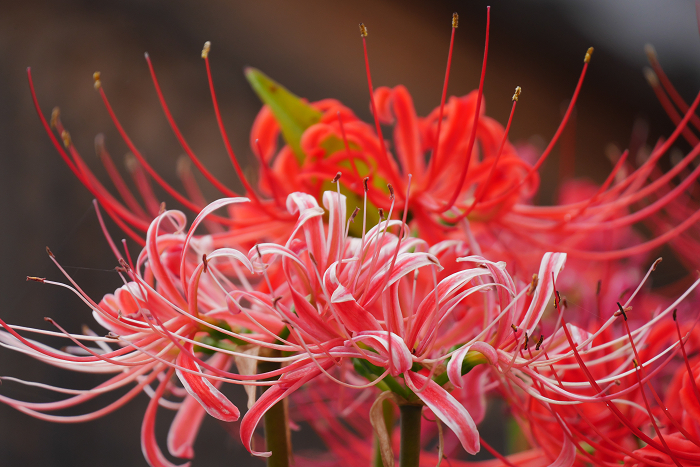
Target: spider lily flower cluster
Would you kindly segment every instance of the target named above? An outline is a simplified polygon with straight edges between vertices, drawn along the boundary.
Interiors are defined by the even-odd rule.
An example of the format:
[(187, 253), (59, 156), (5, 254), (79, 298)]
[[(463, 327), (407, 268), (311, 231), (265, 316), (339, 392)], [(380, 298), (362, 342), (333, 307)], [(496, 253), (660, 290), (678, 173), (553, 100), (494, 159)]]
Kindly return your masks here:
[[(38, 418), (67, 423), (89, 420), (114, 411), (144, 391), (151, 399), (143, 419), (141, 439), (145, 458), (151, 466), (173, 466), (156, 442), (154, 428), (158, 406), (177, 410), (167, 440), (170, 455), (191, 460), (194, 440), (206, 414), (225, 422), (238, 421), (242, 411), (221, 392), (225, 383), (243, 386), (248, 394), (248, 409), (240, 420), (240, 440), (253, 455), (285, 460), (292, 452), (273, 452), (272, 425), (278, 424), (285, 439), (291, 422), (273, 409), (286, 402), (291, 416), (304, 418), (320, 435), (336, 458), (322, 465), (394, 465), (396, 447), (402, 466), (440, 463), (446, 457), (454, 465), (470, 465), (457, 457), (487, 449), (501, 465), (700, 465), (700, 405), (696, 281), (674, 300), (658, 296), (645, 285), (658, 260), (644, 274), (649, 252), (669, 241), (680, 251), (698, 251), (695, 183), (700, 170), (688, 170), (700, 151), (693, 129), (700, 95), (688, 106), (675, 91), (654, 59), (652, 84), (678, 128), (636, 168), (628, 151), (621, 153), (609, 177), (599, 186), (568, 179), (559, 206), (534, 206), (531, 201), (539, 183), (537, 172), (557, 142), (576, 102), (593, 50), (589, 49), (570, 105), (555, 135), (536, 161), (528, 162), (507, 139), (514, 112), (504, 126), (483, 114), (483, 88), (488, 52), (488, 20), (480, 88), (466, 96), (446, 99), (450, 62), (440, 105), (426, 117), (418, 117), (406, 87), (372, 88), (364, 24), (361, 28), (374, 124), (365, 123), (339, 101), (305, 102), (255, 69), (245, 73), (264, 104), (251, 131), (251, 144), (260, 164), (259, 182), (254, 186), (244, 178), (222, 122), (212, 80), (207, 42), (202, 52), (218, 124), (226, 150), (245, 188), (245, 197), (226, 187), (202, 165), (180, 131), (163, 96), (149, 55), (145, 57), (165, 116), (190, 160), (177, 165), (186, 193), (180, 193), (154, 171), (128, 135), (109, 102), (99, 72), (93, 81), (116, 127), (132, 153), (127, 166), (145, 206), (140, 205), (115, 166), (102, 137), (96, 138), (96, 149), (122, 199), (115, 198), (93, 174), (73, 144), (56, 108), (47, 122), (29, 81), (40, 119), (65, 162), (127, 236), (143, 248), (133, 262), (126, 245), (113, 242), (96, 209), (125, 285), (98, 301), (89, 297), (48, 252), (68, 282), (29, 279), (68, 288), (82, 299), (108, 335), (71, 334), (54, 321), (55, 332), (1, 324), (0, 344), (55, 366), (115, 375), (90, 391), (39, 385), (66, 398), (56, 402), (37, 403), (0, 396), (0, 401)], [(487, 396), (504, 399), (530, 449), (505, 457), (479, 436)], [(78, 416), (53, 414), (132, 384), (130, 391), (97, 411)], [(682, 135), (694, 148), (666, 174), (656, 164)], [(197, 217), (188, 227), (186, 213), (165, 209), (150, 189), (154, 181)], [(194, 179), (190, 162), (225, 196), (207, 205)], [(71, 341), (71, 347), (58, 351), (24, 336), (24, 331), (61, 336)], [(401, 440), (385, 404), (388, 400), (400, 405)], [(268, 450), (255, 447), (256, 429), (264, 418)], [(656, 236), (645, 239), (631, 228), (637, 222), (648, 222)], [(381, 134), (381, 124), (393, 124), (393, 154)], [(587, 317), (572, 316), (568, 301), (593, 312)], [(421, 423), (421, 411), (433, 413), (435, 422)], [(454, 15), (449, 57), (458, 24)], [(518, 87), (512, 99), (514, 111), (522, 90)], [(682, 258), (690, 265), (697, 264), (696, 254)], [(38, 385), (9, 377), (6, 381)]]

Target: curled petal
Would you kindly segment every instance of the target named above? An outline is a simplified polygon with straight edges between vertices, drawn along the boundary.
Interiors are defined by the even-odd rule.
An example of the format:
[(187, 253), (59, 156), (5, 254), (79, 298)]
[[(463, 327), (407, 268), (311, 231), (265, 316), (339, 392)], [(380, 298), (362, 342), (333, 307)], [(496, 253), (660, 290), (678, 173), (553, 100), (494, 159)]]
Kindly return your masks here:
[[(159, 402), (172, 375), (173, 370), (170, 370), (164, 379), (160, 384), (150, 402), (145, 413), (141, 431), (141, 443), (143, 455), (148, 463), (151, 467), (178, 467), (166, 459), (157, 444), (154, 431), (156, 419), (156, 414)], [(190, 467), (190, 462), (180, 465), (179, 467)]]
[[(392, 341), (391, 350), (391, 357), (393, 369), (392, 375), (398, 375), (410, 369), (413, 363), (412, 359), (412, 355), (402, 338), (394, 333), (390, 333)], [(383, 331), (367, 331), (359, 333), (353, 340), (356, 342), (362, 342), (376, 350), (383, 356), (388, 357), (389, 343), (387, 336), (387, 332)]]
[[(250, 408), (241, 421), (240, 432), (241, 439), (246, 448), (252, 455), (260, 457), (270, 457), (272, 453), (253, 451), (251, 445), (253, 433), (260, 420), (270, 408), (283, 399), (291, 394), (304, 384), (317, 376), (321, 373), (320, 369), (314, 364), (309, 364), (304, 367), (287, 374), (282, 379), (284, 382), (271, 387), (265, 391), (255, 404)], [(333, 365), (332, 361), (327, 360), (321, 364), (327, 369)]]
[[(204, 417), (205, 411), (203, 407), (195, 397), (186, 397), (176, 415), (171, 425), (168, 433), (167, 442), (169, 452), (174, 456), (182, 458), (191, 459), (194, 457), (193, 445)], [(229, 366), (230, 358), (223, 354), (216, 354), (207, 362), (213, 366), (220, 369), (225, 369)], [(218, 388), (223, 382), (217, 381), (213, 384)]]
[[(232, 403), (219, 391), (215, 388), (207, 378), (187, 372), (183, 372), (178, 369), (177, 372), (178, 377), (189, 394), (199, 402), (210, 415), (225, 422), (230, 422), (238, 420), (240, 413), (237, 407)], [(184, 368), (202, 373), (199, 365), (188, 355), (182, 351), (178, 356), (177, 363)]]
[(467, 345), (455, 352), (447, 366), (447, 373), (450, 381), (456, 388), (462, 388), (462, 375), (461, 373), (462, 363), (465, 357), (470, 350), (477, 351), (485, 356), (489, 364), (494, 365), (498, 360), (498, 356), (495, 350), (492, 346), (484, 342), (478, 341), (470, 345)]
[[(465, 450), (470, 454), (477, 454), (480, 449), (479, 434), (475, 424), (470, 414), (457, 400), (438, 384), (424, 376), (410, 371), (406, 371), (403, 378), (410, 389), (417, 393), (418, 397), (432, 410), (435, 415), (453, 431), (460, 441)], [(419, 387), (423, 388), (426, 383), (428, 387), (419, 392)]]

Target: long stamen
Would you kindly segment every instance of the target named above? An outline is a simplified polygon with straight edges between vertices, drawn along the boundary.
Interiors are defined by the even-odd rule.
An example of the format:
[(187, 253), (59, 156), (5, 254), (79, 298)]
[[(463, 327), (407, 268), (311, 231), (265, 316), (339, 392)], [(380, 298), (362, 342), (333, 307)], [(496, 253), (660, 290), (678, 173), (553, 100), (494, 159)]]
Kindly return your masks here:
[(469, 215), (475, 207), (483, 198), (488, 188), (490, 182), (495, 172), (496, 167), (500, 158), (507, 139), (514, 114), (515, 109), (521, 93), (521, 86), (516, 86), (514, 94), (512, 98), (513, 103), (510, 114), (496, 158), (493, 162), (489, 173), (484, 183), (480, 185), (475, 194), (474, 199), (470, 207), (463, 213), (452, 221), (457, 222)]
[(541, 156), (519, 183), (516, 184), (498, 199), (500, 200), (504, 199), (522, 186), (525, 182), (529, 180), (533, 173), (539, 169), (553, 149), (562, 133), (572, 113), (580, 92), (593, 51), (591, 46), (584, 57), (584, 65), (578, 82), (571, 100), (564, 116), (558, 128), (547, 147), (546, 147)]
[[(687, 113), (689, 106), (675, 88), (661, 66), (658, 60), (655, 49), (652, 45), (648, 44), (645, 47), (645, 51), (656, 77), (677, 107), (683, 113)], [(694, 114), (691, 118), (691, 123), (698, 129), (700, 129), (700, 118)]]
[(278, 207), (282, 207), (281, 203), (280, 198), (284, 199), (284, 194), (279, 194), (279, 187), (276, 179), (274, 173), (270, 169), (263, 157), (263, 152), (258, 138), (255, 141), (256, 147), (256, 151), (254, 151), (255, 156), (257, 157), (264, 177), (272, 192), (273, 200)]
[(458, 14), (455, 12), (452, 17), (452, 27), (451, 36), (446, 69), (438, 117), (435, 143), (429, 163), (429, 167), (428, 171), (430, 180), (434, 179), (434, 175), (435, 167), (438, 166), (438, 153), (440, 138), (442, 123), (444, 112), (444, 106), (446, 99), (453, 51), (455, 32), (458, 26)]
[(144, 53), (147, 62), (153, 83), (162, 108), (170, 126), (183, 149), (198, 169), (207, 179), (213, 185), (227, 197), (236, 197), (240, 196), (224, 185), (206, 169), (187, 143), (175, 122), (163, 96), (159, 83), (156, 77), (155, 71), (148, 53)]
[(366, 71), (370, 98), (371, 108), (373, 115), (376, 130), (380, 145), (382, 159), (381, 163), (388, 172), (393, 172), (392, 164), (390, 163), (378, 116), (374, 95), (373, 85), (372, 83), (368, 56), (366, 40), (367, 34), (367, 27), (362, 23), (359, 24), (363, 46)]
[[(656, 95), (659, 102), (673, 123), (676, 125), (680, 124), (681, 117), (659, 83), (659, 79), (655, 72), (648, 68), (644, 68), (645, 77), (647, 81)], [(683, 129), (682, 133), (687, 142), (693, 146), (697, 145), (700, 141), (697, 136), (693, 133), (689, 127)], [(690, 121), (693, 125), (697, 126), (696, 122), (698, 119), (697, 115), (692, 115)], [(687, 103), (685, 106), (685, 111), (687, 111)]]
[(440, 212), (448, 211), (455, 203), (462, 189), (468, 170), (473, 153), (473, 149), (476, 136), (476, 131), (479, 125), (479, 116), (483, 94), (483, 89), (488, 53), (490, 22), (490, 5), (487, 9), (487, 19), (485, 45), (480, 81), (474, 117), (472, 123), (472, 129), (466, 151), (466, 159), (460, 177), (453, 194), (447, 204), (440, 208)]
[(263, 205), (244, 175), (239, 163), (231, 146), (228, 136), (224, 127), (214, 87), (209, 58), (211, 44), (207, 40), (202, 51), (202, 57), (205, 61), (208, 81), (213, 105), (218, 127), (226, 150), (237, 174), (246, 191), (246, 194), (252, 198), (253, 202), (262, 207)]
[(354, 294), (357, 286), (357, 282), (362, 268), (363, 259), (365, 242), (367, 213), (367, 195), (369, 187), (368, 183), (369, 181), (369, 177), (365, 177), (363, 181), (364, 192), (363, 195), (363, 221), (362, 230), (361, 245), (360, 247), (356, 273), (354, 278), (350, 285), (352, 285), (351, 289), (353, 294)]
[[(636, 358), (634, 365), (640, 391), (651, 422), (658, 437), (664, 447), (666, 452), (677, 466), (681, 467), (681, 465), (673, 454), (666, 441), (657, 424), (646, 395), (642, 381), (643, 376), (643, 370), (641, 365), (642, 361), (639, 356), (631, 334), (626, 315), (623, 320), (623, 324), (628, 335), (630, 344)], [(620, 310), (624, 308), (618, 303)], [(638, 365), (635, 363), (637, 362), (641, 363)]]
[(356, 165), (355, 159), (352, 155), (349, 145), (340, 110), (336, 113), (341, 133), (341, 135), (348, 159), (349, 159), (354, 172), (356, 177), (360, 179), (360, 175), (358, 169)]
[(681, 334), (679, 325), (677, 320), (676, 311), (675, 309), (673, 313), (673, 318), (675, 323), (679, 341), (684, 360), (694, 394), (699, 404), (700, 402), (700, 391), (695, 383), (695, 379), (685, 348)]
[[(388, 188), (390, 192), (391, 205), (385, 222), (385, 225), (380, 237), (378, 232), (376, 236), (374, 252), (368, 273), (367, 278), (362, 291), (362, 297), (364, 297), (364, 293), (369, 289), (370, 282), (371, 282), (379, 252), (379, 251), (383, 246), (383, 242), (390, 223), (395, 203), (395, 196), (393, 186), (388, 183)], [(382, 216), (380, 211), (380, 219), (378, 225), (381, 225)]]
[[(575, 344), (567, 326), (563, 319), (563, 314), (559, 304), (558, 300), (555, 300), (555, 306), (562, 318), (562, 328), (573, 352), (575, 358), (579, 366), (583, 371), (586, 377), (597, 392), (602, 392), (600, 387), (581, 357), (577, 349), (577, 344)], [(604, 401), (609, 410), (635, 435), (648, 444), (660, 451), (665, 452), (662, 446), (654, 441), (653, 439), (637, 428), (635, 424), (631, 421), (612, 403), (606, 399)], [(674, 450), (674, 454), (684, 459), (695, 459), (694, 455), (681, 453)], [(556, 294), (556, 283), (554, 279), (554, 274), (552, 274), (552, 280), (555, 285), (555, 296)]]
[(104, 135), (98, 134), (95, 138), (95, 150), (97, 155), (100, 159), (115, 187), (126, 204), (134, 214), (148, 220), (149, 217), (139, 204), (117, 169), (109, 153), (106, 149), (104, 143)]

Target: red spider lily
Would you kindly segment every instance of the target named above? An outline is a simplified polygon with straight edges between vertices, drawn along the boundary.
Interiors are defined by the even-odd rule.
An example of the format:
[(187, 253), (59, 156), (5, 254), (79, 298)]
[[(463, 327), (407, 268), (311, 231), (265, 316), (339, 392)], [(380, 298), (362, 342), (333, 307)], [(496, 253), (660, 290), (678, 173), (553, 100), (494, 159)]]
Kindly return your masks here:
[[(484, 252), (527, 270), (535, 267), (544, 250), (555, 249), (586, 260), (611, 260), (642, 254), (673, 240), (679, 247), (696, 248), (693, 233), (700, 210), (683, 206), (683, 199), (700, 172), (685, 170), (700, 152), (688, 124), (697, 125), (695, 113), (700, 97), (688, 106), (662, 78), (663, 85), (680, 111), (669, 112), (678, 126), (672, 135), (654, 149), (645, 163), (635, 171), (626, 166), (627, 152), (622, 155), (605, 183), (583, 200), (549, 207), (533, 206), (529, 201), (538, 187), (537, 171), (558, 141), (579, 95), (592, 51), (586, 53), (583, 70), (562, 123), (548, 145), (534, 164), (525, 161), (507, 139), (513, 113), (505, 128), (485, 115), (482, 92), (487, 60), (489, 22), (487, 18), (485, 54), (479, 89), (466, 96), (446, 98), (448, 79), (457, 21), (455, 16), (442, 101), (426, 118), (417, 116), (409, 92), (403, 87), (374, 89), (371, 82), (364, 25), (362, 30), (374, 126), (360, 121), (349, 109), (333, 99), (308, 104), (254, 69), (246, 74), (265, 104), (251, 131), (251, 146), (260, 163), (260, 183), (256, 188), (247, 183), (224, 128), (211, 76), (208, 42), (203, 51), (216, 118), (226, 150), (252, 203), (230, 208), (229, 216), (210, 216), (206, 226), (235, 242), (252, 245), (262, 223), (268, 240), (284, 238), (295, 223), (283, 205), (288, 194), (301, 190), (320, 198), (329, 178), (342, 170), (344, 193), (359, 202), (363, 194), (363, 179), (369, 175), (373, 188), (369, 193), (370, 219), (377, 220), (372, 205), (388, 209), (385, 188), (387, 182), (398, 189), (397, 200), (401, 206), (407, 173), (415, 177), (410, 193), (411, 224), (431, 245), (447, 237), (474, 237)], [(206, 205), (187, 163), (178, 167), (187, 194), (181, 194), (154, 171), (131, 140), (108, 100), (98, 72), (94, 82), (116, 127), (133, 154), (130, 170), (147, 209), (142, 209), (121, 178), (99, 137), (97, 149), (123, 201), (114, 198), (83, 162), (56, 112), (51, 122), (68, 151), (63, 148), (34, 101), (45, 128), (67, 165), (96, 197), (110, 216), (134, 241), (145, 243), (141, 233), (157, 213), (159, 204), (149, 186), (153, 180), (187, 208), (197, 212)], [(630, 245), (589, 248), (585, 239), (594, 232), (611, 233), (645, 220), (652, 220), (657, 237)], [(236, 195), (204, 167), (180, 131), (162, 93), (150, 58), (146, 56), (157, 94), (168, 121), (188, 157), (211, 184), (227, 197)], [(657, 173), (656, 165), (681, 135), (695, 147), (667, 174)], [(389, 152), (383, 137), (379, 137), (380, 123), (394, 123), (393, 152)], [(649, 197), (653, 201), (636, 212), (633, 207)], [(278, 151), (277, 138), (281, 132), (287, 144)], [(672, 180), (682, 174), (682, 182), (674, 188)]]

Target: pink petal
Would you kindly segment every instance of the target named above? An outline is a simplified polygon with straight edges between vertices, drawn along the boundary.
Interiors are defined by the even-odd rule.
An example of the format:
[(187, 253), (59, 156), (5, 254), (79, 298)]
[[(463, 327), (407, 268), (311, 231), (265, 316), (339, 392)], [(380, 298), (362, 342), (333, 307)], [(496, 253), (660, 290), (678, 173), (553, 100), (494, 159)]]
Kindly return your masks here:
[(328, 253), (327, 264), (318, 266), (324, 269), (338, 259), (338, 251), (341, 247), (345, 234), (346, 206), (346, 197), (343, 195), (338, 196), (338, 193), (331, 191), (325, 191), (322, 198), (324, 206), (329, 213), (327, 238), (326, 245), (326, 250)]
[(455, 387), (460, 388), (462, 387), (462, 375), (461, 373), (462, 363), (465, 357), (470, 350), (478, 351), (484, 355), (487, 359), (489, 364), (493, 365), (497, 363), (498, 359), (497, 353), (493, 347), (485, 342), (478, 341), (470, 345), (465, 346), (457, 351), (452, 357), (447, 366), (447, 372), (449, 380)]
[[(281, 378), (284, 382), (268, 388), (245, 415), (241, 421), (240, 430), (241, 439), (247, 450), (252, 454), (259, 457), (270, 457), (272, 453), (253, 451), (251, 445), (253, 434), (260, 420), (268, 410), (278, 402), (291, 394), (304, 384), (319, 375), (321, 371), (315, 364), (311, 363), (299, 369), (285, 375)], [(333, 365), (333, 361), (327, 360), (320, 364), (326, 369)]]
[[(412, 354), (401, 337), (393, 333), (390, 333), (391, 339), (391, 353), (393, 368), (392, 375), (396, 376), (410, 369), (413, 363)], [(367, 331), (360, 333), (352, 339), (356, 342), (362, 342), (380, 353), (383, 357), (388, 358), (389, 343), (387, 331)]]
[(193, 222), (188, 232), (184, 242), (180, 263), (180, 274), (183, 290), (187, 290), (187, 278), (185, 272), (185, 267), (187, 255), (187, 249), (196, 229), (203, 220), (211, 213), (220, 208), (228, 205), (249, 202), (248, 198), (239, 197), (234, 198), (222, 198), (211, 203), (202, 209)]
[[(141, 431), (141, 443), (143, 455), (151, 467), (178, 467), (174, 464), (167, 460), (158, 446), (156, 441), (154, 432), (158, 402), (163, 394), (172, 374), (172, 370), (170, 370), (164, 379), (160, 384), (150, 402), (145, 413)], [(190, 467), (189, 462), (179, 466), (182, 467)]]
[(331, 301), (344, 325), (352, 332), (357, 332), (371, 330), (380, 330), (381, 328), (375, 317), (358, 304), (351, 292), (344, 286), (339, 281), (337, 277), (337, 263), (333, 263), (328, 269), (324, 275), (324, 282), (331, 296)]
[(557, 459), (547, 467), (572, 467), (576, 459), (576, 448), (573, 442), (569, 438), (565, 433), (564, 435), (564, 439), (561, 451)]
[[(435, 415), (453, 431), (460, 441), (465, 450), (470, 454), (477, 454), (480, 449), (479, 434), (475, 424), (470, 414), (457, 400), (438, 384), (424, 376), (410, 371), (406, 371), (403, 378), (410, 389), (417, 393), (418, 397), (432, 410)], [(419, 392), (427, 382), (427, 388)]]
[(552, 282), (552, 272), (555, 280), (559, 273), (563, 268), (567, 257), (566, 253), (558, 253), (546, 252), (542, 259), (538, 275), (539, 281), (532, 300), (530, 307), (518, 327), (531, 334), (538, 323), (545, 309), (554, 290), (554, 285)]
[[(167, 443), (169, 452), (174, 456), (182, 458), (191, 459), (194, 457), (193, 445), (206, 412), (197, 399), (188, 396), (184, 400), (173, 421), (168, 432)], [(226, 369), (230, 364), (230, 358), (223, 354), (216, 354), (207, 362), (211, 365), (220, 369)], [(223, 382), (215, 380), (214, 385), (218, 389)]]
[(303, 227), (307, 245), (309, 252), (313, 254), (320, 268), (327, 263), (327, 252), (325, 242), (325, 235), (322, 217), (324, 213), (313, 196), (300, 192), (296, 192), (289, 195), (286, 203), (287, 209), (290, 214), (299, 214), (299, 219), (293, 231), (294, 233), (289, 239), (293, 238), (297, 230)]
[[(219, 391), (215, 388), (207, 378), (177, 369), (176, 372), (178, 377), (189, 394), (200, 403), (209, 414), (218, 419), (226, 422), (230, 422), (238, 420), (240, 413), (237, 407), (232, 403)], [(182, 351), (178, 356), (177, 363), (184, 368), (202, 373), (199, 365), (188, 355)]]

